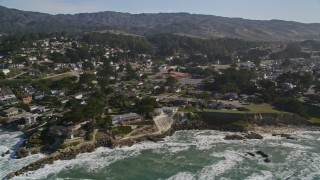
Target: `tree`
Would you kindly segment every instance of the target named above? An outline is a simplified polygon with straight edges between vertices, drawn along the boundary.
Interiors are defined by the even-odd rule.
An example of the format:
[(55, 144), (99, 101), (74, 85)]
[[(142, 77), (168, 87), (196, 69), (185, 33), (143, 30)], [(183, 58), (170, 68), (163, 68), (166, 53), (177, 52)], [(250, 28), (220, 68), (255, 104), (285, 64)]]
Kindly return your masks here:
[(155, 95), (159, 95), (165, 93), (166, 91), (165, 87), (164, 87), (162, 84), (159, 88), (155, 89), (154, 93)]
[(171, 76), (169, 76), (166, 80), (165, 85), (168, 86), (174, 86), (178, 83), (178, 79), (175, 78)]
[(85, 74), (80, 75), (80, 79), (79, 83), (83, 83), (82, 84), (86, 83), (90, 83), (94, 80), (96, 80), (96, 76), (93, 74), (83, 73)]
[(19, 64), (26, 62), (26, 58), (25, 57), (17, 56), (19, 57), (15, 57), (13, 60), (14, 63)]
[(84, 120), (84, 115), (82, 111), (80, 110), (82, 109), (79, 109), (77, 110), (65, 113), (62, 119), (62, 121), (77, 123), (80, 123), (84, 121), (85, 119)]
[(108, 128), (112, 126), (112, 120), (111, 116), (107, 116), (103, 118), (97, 118), (96, 122), (97, 126), (101, 127), (99, 128), (103, 128), (110, 129)]
[(257, 92), (256, 87), (252, 85), (251, 80), (256, 78), (256, 73), (253, 71), (241, 70), (237, 70), (234, 68), (230, 68), (223, 70), (223, 74), (218, 74), (214, 77), (214, 81), (205, 84), (205, 89), (211, 91), (220, 91), (221, 93), (234, 92), (238, 92), (245, 93), (251, 94)]
[(141, 79), (145, 80), (146, 78), (147, 80), (148, 76), (147, 74), (143, 74), (141, 77)]
[(78, 109), (79, 105), (80, 104), (76, 101), (78, 100), (72, 99), (71, 99), (66, 103), (65, 108), (67, 108), (71, 110), (75, 110)]
[(161, 71), (159, 70), (158, 66), (153, 66), (152, 68), (152, 72), (155, 74)]
[(138, 110), (141, 115), (143, 115), (148, 118), (152, 118), (154, 111), (154, 109), (158, 107), (158, 103), (155, 98), (154, 98), (147, 96), (145, 97), (139, 101), (138, 100), (137, 106)]
[(4, 73), (2, 72), (0, 72), (0, 79), (5, 79), (6, 78)]
[(105, 88), (104, 87), (103, 92), (105, 95), (110, 95), (114, 93), (114, 89), (111, 87), (107, 87), (109, 88)]
[(90, 118), (96, 118), (100, 116), (103, 112), (104, 109), (107, 104), (105, 100), (100, 97), (94, 97), (94, 96), (90, 98), (87, 103), (84, 107), (84, 112), (85, 117)]
[(303, 103), (298, 100), (294, 98), (278, 98), (280, 99), (276, 99), (276, 101), (274, 103), (275, 107), (281, 110), (287, 111), (289, 112), (296, 113), (303, 117), (308, 117), (307, 110)]
[(62, 63), (66, 61), (66, 60), (63, 54), (58, 52), (54, 52), (50, 54), (49, 57), (53, 62), (58, 63)]
[(72, 49), (66, 49), (66, 53), (65, 54), (67, 59), (71, 62), (79, 62), (80, 58), (79, 59), (79, 55), (77, 51)]
[(78, 54), (80, 59), (84, 60), (90, 58), (90, 55), (89, 48), (85, 46), (81, 48), (78, 48)]
[(85, 61), (82, 65), (85, 70), (93, 70), (94, 68), (94, 67), (93, 63), (89, 61)]

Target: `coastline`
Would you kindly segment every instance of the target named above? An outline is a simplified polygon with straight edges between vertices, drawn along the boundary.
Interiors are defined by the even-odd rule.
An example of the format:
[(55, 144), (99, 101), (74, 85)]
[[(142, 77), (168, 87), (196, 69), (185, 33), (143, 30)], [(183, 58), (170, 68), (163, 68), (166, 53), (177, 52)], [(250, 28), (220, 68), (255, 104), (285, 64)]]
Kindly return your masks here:
[(156, 142), (161, 141), (168, 136), (172, 136), (175, 132), (179, 131), (198, 130), (215, 130), (223, 132), (252, 134), (250, 133), (261, 134), (282, 134), (289, 135), (293, 133), (300, 132), (320, 132), (320, 127), (315, 126), (297, 125), (266, 126), (259, 126), (255, 125), (245, 128), (245, 131), (234, 131), (234, 129), (231, 131), (219, 128), (210, 128), (203, 123), (195, 122), (183, 123), (177, 122), (171, 125), (173, 126), (167, 131), (162, 133), (156, 134), (147, 134), (137, 137), (128, 138), (115, 140), (111, 139), (95, 140), (91, 142), (88, 142), (56, 152), (43, 158), (20, 169), (7, 175), (7, 179), (10, 179), (28, 172), (37, 170), (43, 168), (47, 164), (51, 164), (57, 160), (68, 160), (76, 158), (77, 155), (83, 153), (92, 152), (96, 149), (100, 147), (104, 147), (113, 148), (120, 147), (131, 146), (137, 143), (148, 141)]
[(320, 126), (316, 126), (298, 125), (286, 125), (274, 126), (276, 125), (270, 126), (259, 126), (253, 125), (247, 128), (248, 132), (253, 132), (259, 134), (291, 134), (299, 132), (299, 133), (304, 132), (320, 132)]

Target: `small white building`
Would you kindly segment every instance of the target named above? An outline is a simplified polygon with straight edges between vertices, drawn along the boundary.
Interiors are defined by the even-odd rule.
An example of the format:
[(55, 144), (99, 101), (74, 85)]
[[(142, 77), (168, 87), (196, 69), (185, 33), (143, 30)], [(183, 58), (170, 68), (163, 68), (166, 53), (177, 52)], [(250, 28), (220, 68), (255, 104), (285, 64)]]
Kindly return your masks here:
[(10, 73), (10, 70), (8, 69), (3, 69), (0, 71), (2, 71), (4, 75), (6, 75)]

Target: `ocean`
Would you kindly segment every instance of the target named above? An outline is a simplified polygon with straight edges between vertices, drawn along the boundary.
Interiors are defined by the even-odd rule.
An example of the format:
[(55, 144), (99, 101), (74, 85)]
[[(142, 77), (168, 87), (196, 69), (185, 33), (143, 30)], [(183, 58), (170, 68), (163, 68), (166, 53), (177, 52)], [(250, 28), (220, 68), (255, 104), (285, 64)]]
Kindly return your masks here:
[[(264, 140), (228, 141), (224, 139), (225, 135), (233, 133), (205, 130), (207, 131), (180, 131), (160, 142), (145, 142), (136, 144), (131, 147), (115, 148), (117, 149), (99, 148), (91, 153), (86, 153), (78, 155), (76, 159), (64, 161), (58, 161), (34, 172), (30, 172), (24, 175), (13, 178), (22, 180), (31, 179), (67, 179), (71, 180), (78, 179), (126, 179), (138, 180), (151, 179), (162, 180), (167, 179), (171, 180), (216, 179), (224, 179), (222, 180), (235, 179), (257, 180), (264, 179), (320, 179), (320, 132), (298, 132), (291, 135), (298, 140), (288, 140), (280, 137), (276, 137), (269, 134), (263, 134)], [(14, 153), (0, 158), (0, 180), (7, 174), (16, 170), (44, 156), (40, 154), (30, 156), (22, 159), (13, 159)], [(0, 152), (7, 150), (16, 148), (15, 145), (21, 141), (20, 137), (21, 133), (13, 132), (6, 134), (0, 131)], [(256, 151), (262, 151), (268, 155), (271, 162), (269, 163), (264, 162), (264, 158), (257, 154)], [(249, 152), (255, 154), (254, 156), (247, 154)]]

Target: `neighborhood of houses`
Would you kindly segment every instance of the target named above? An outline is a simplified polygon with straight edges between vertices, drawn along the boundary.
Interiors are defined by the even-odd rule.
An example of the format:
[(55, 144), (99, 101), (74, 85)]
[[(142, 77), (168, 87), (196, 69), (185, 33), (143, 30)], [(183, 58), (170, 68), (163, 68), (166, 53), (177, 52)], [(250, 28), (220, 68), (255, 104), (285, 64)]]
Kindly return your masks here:
[[(105, 94), (105, 99), (114, 99), (104, 108), (109, 110), (108, 113), (103, 113), (101, 117), (110, 114), (112, 126), (128, 126), (140, 124), (146, 121), (153, 121), (151, 117), (134, 110), (136, 103), (136, 99), (141, 99), (146, 96), (154, 98), (161, 108), (161, 113), (172, 114), (192, 108), (201, 110), (232, 111), (237, 111), (238, 108), (250, 103), (262, 103), (263, 101), (258, 94), (245, 94), (237, 92), (229, 92), (223, 93), (215, 91), (209, 91), (204, 88), (204, 82), (209, 80), (204, 75), (188, 72), (188, 68), (210, 69), (217, 74), (223, 74), (224, 69), (231, 67), (231, 65), (221, 65), (219, 59), (214, 63), (200, 66), (192, 64), (172, 65), (172, 60), (186, 55), (169, 56), (160, 62), (150, 55), (138, 54), (136, 59), (127, 64), (126, 57), (119, 57), (119, 55), (127, 54), (131, 51), (113, 47), (103, 47), (103, 53), (98, 57), (87, 57), (81, 60), (67, 59), (59, 59), (61, 55), (68, 54), (70, 49), (84, 46), (76, 40), (67, 38), (54, 38), (35, 41), (18, 50), (13, 54), (0, 58), (0, 68), (5, 77), (5, 80), (12, 81), (14, 85), (0, 85), (0, 111), (2, 123), (18, 123), (21, 129), (40, 127), (50, 124), (48, 134), (54, 137), (71, 139), (85, 136), (86, 132), (84, 128), (90, 119), (80, 123), (61, 125), (54, 124), (71, 110), (65, 107), (71, 102), (75, 102), (81, 106), (87, 105), (90, 98), (96, 91), (106, 90), (103, 79), (107, 81), (107, 85), (112, 91)], [(295, 58), (279, 60), (271, 60), (264, 56), (259, 66), (252, 61), (240, 62), (235, 55), (235, 69), (239, 69), (256, 72), (257, 76), (250, 82), (259, 87), (258, 81), (263, 79), (272, 81), (276, 83), (277, 78), (287, 72), (295, 72), (303, 75), (320, 69), (320, 56), (315, 55), (310, 58)], [(49, 89), (33, 83), (40, 81), (56, 81), (56, 87), (52, 84)], [(61, 85), (60, 80), (64, 78), (72, 78), (73, 76), (77, 77), (72, 80), (71, 85)], [(290, 82), (286, 82), (284, 87), (290, 90), (296, 86)], [(99, 45), (86, 45), (91, 53)], [(289, 61), (291, 66), (287, 68), (283, 66), (285, 61)], [(118, 111), (119, 107), (127, 107), (125, 112)], [(58, 80), (51, 80), (59, 76), (63, 76)], [(58, 103), (58, 107), (53, 104)], [(314, 91), (310, 93), (319, 93)]]

